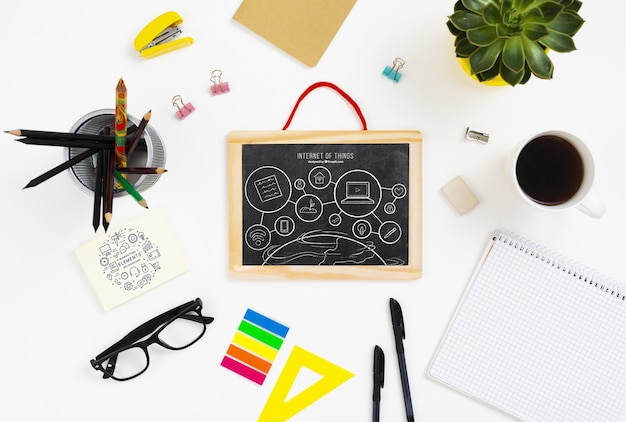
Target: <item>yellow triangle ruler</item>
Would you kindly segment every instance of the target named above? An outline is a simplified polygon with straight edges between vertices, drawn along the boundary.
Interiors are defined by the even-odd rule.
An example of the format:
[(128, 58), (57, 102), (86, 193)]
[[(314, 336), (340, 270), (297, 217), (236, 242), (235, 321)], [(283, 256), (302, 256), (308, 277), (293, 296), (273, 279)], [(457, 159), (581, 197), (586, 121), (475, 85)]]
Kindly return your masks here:
[[(295, 345), (274, 387), (258, 420), (260, 422), (284, 422), (351, 378), (354, 374), (316, 355)], [(288, 400), (286, 400), (299, 373), (302, 368), (306, 368), (320, 375), (321, 379)]]

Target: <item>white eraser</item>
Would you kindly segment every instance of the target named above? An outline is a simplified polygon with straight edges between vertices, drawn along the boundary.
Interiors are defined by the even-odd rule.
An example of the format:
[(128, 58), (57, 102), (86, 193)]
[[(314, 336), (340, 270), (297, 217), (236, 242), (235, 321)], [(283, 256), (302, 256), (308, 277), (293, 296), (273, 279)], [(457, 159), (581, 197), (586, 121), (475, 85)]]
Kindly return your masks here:
[(461, 177), (457, 176), (441, 188), (440, 190), (449, 202), (460, 215), (464, 215), (479, 204), (479, 200)]

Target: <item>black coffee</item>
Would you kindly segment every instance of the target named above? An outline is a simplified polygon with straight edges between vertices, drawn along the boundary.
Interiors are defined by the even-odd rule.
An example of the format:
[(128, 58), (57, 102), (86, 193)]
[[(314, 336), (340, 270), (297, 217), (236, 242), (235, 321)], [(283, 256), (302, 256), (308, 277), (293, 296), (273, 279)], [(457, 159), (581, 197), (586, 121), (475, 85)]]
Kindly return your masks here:
[(530, 141), (522, 150), (519, 155), (516, 166), (516, 176), (520, 187), (529, 197), (539, 204), (548, 205), (557, 205), (565, 202), (575, 195), (583, 182), (584, 168), (582, 157), (573, 144), (555, 135), (545, 135)]

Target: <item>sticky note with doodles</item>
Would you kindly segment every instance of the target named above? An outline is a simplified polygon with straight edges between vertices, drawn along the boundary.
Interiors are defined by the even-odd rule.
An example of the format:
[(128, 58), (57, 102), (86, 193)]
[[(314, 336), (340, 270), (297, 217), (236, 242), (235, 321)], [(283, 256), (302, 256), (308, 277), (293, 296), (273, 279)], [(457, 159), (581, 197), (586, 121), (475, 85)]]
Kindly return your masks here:
[(75, 251), (79, 261), (101, 304), (105, 310), (109, 310), (187, 271), (189, 266), (176, 241), (162, 212), (150, 209), (140, 216), (118, 227), (113, 227), (105, 234), (97, 237), (78, 247)]

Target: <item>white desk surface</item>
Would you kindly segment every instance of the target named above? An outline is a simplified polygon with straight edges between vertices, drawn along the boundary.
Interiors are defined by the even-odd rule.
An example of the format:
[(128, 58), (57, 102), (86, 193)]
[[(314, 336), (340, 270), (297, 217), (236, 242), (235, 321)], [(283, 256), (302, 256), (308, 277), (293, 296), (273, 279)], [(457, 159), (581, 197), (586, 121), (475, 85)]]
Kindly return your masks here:
[[(388, 307), (388, 297), (395, 297), (403, 307), (407, 330), (406, 349), (416, 421), (506, 421), (512, 418), (429, 379), (425, 372), (492, 230), (505, 227), (626, 283), (626, 224), (624, 116), (623, 43), (620, 18), (626, 11), (624, 2), (585, 2), (580, 13), (587, 20), (575, 39), (578, 52), (550, 55), (556, 66), (553, 81), (532, 80), (520, 87), (487, 87), (470, 80), (457, 65), (445, 23), (455, 1), (358, 1), (318, 65), (310, 69), (231, 19), (241, 1), (130, 2), (117, 0), (89, 3), (67, 0), (50, 1), (3, 2), (0, 11), (5, 23), (0, 45), (3, 67), (0, 83), (0, 130), (20, 128), (64, 131), (90, 110), (113, 107), (115, 85), (122, 76), (128, 87), (128, 111), (136, 117), (152, 109), (151, 123), (166, 141), (168, 173), (145, 194), (150, 206), (164, 211), (192, 267), (183, 275), (109, 312), (103, 312), (74, 255), (74, 248), (95, 236), (91, 227), (91, 196), (76, 188), (66, 172), (33, 189), (21, 190), (29, 180), (61, 161), (60, 150), (22, 145), (2, 132), (0, 186), (3, 197), (0, 216), (2, 222), (0, 304), (1, 349), (0, 420), (15, 421), (83, 421), (179, 420), (255, 421), (289, 354), (281, 351), (264, 386), (259, 387), (218, 366), (247, 307), (272, 315), (291, 327), (285, 350), (298, 345), (355, 373), (355, 377), (294, 417), (293, 421), (363, 421), (371, 419), (372, 349), (378, 343), (387, 354), (387, 371), (380, 416), (382, 421), (402, 421), (405, 417)], [(226, 136), (232, 129), (280, 130), (302, 90), (316, 81), (330, 81), (340, 86), (360, 104), (370, 129), (416, 129), (423, 133), (423, 277), (416, 281), (236, 281), (227, 276), (227, 238)], [(549, 129), (568, 130), (586, 141), (595, 156), (597, 171), (593, 195), (608, 206), (602, 219), (593, 219), (575, 210), (558, 213), (543, 212), (521, 202), (505, 181), (505, 160), (515, 144), (532, 133)], [(123, 383), (103, 379), (89, 366), (89, 360), (149, 317), (198, 296), (203, 299), (206, 314), (216, 317), (204, 338), (184, 352), (152, 351), (150, 370), (135, 380)], [(148, 21), (169, 9), (183, 16), (182, 33), (195, 39), (193, 46), (149, 60), (141, 59), (131, 46), (135, 36)], [(360, 129), (359, 122), (350, 106), (331, 90), (321, 88), (310, 95), (302, 104), (290, 129)], [(460, 174), (480, 198), (479, 206), (464, 216), (457, 216), (438, 191), (441, 186)], [(138, 216), (143, 212), (128, 196), (115, 202), (114, 226)], [(209, 94), (210, 72), (220, 68), (232, 92), (215, 98)], [(402, 80), (397, 85), (381, 76), (381, 70), (398, 56), (406, 60)], [(184, 121), (179, 121), (169, 100), (178, 93), (197, 110)], [(491, 133), (489, 145), (463, 140), (467, 125)]]

